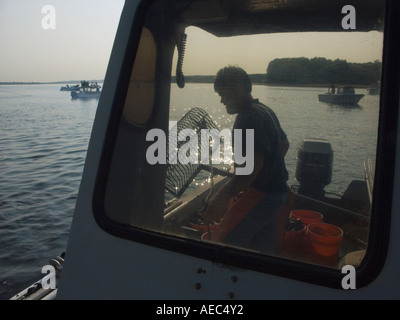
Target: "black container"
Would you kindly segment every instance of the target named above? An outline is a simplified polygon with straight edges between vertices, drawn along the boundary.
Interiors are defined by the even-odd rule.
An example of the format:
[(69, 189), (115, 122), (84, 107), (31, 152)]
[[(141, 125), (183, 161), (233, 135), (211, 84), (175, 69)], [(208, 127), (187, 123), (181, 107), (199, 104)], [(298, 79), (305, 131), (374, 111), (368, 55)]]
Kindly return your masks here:
[(314, 198), (324, 198), (324, 187), (330, 184), (332, 175), (333, 157), (333, 151), (331, 145), (327, 140), (317, 139), (304, 139), (299, 147), (297, 157), (296, 172), (295, 176), (300, 185), (299, 193)]

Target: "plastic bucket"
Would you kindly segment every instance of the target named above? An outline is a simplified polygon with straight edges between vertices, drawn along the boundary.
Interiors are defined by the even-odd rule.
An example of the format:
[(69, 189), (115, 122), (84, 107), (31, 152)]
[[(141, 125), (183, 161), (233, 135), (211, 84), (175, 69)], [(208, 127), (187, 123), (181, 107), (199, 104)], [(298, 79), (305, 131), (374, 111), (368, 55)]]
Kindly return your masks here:
[(304, 245), (305, 228), (304, 226), (304, 229), (299, 231), (287, 231), (285, 232), (281, 250), (285, 253), (291, 255), (297, 255), (301, 252), (298, 251), (301, 250)]
[(315, 223), (308, 225), (307, 230), (308, 236), (308, 240), (312, 247), (315, 254), (325, 257), (330, 257), (337, 256), (343, 239), (343, 230), (335, 225), (324, 223)]
[(286, 228), (283, 239), (281, 248), (282, 252), (291, 256), (299, 255), (299, 250), (302, 248), (304, 240), (306, 229), (305, 224), (300, 221), (289, 219), (287, 223)]
[(313, 223), (317, 223), (322, 222), (324, 216), (320, 213), (312, 210), (298, 209), (296, 210), (292, 210), (289, 217), (296, 220), (296, 219), (300, 219), (306, 226)]

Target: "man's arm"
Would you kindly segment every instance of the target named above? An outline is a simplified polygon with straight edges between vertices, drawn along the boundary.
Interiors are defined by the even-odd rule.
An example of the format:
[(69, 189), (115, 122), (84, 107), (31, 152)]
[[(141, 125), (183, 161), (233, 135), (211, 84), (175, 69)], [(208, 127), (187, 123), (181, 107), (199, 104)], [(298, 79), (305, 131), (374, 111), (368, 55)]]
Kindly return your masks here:
[(211, 197), (211, 198), (208, 202), (206, 212), (205, 210), (204, 217), (205, 221), (211, 223), (220, 220), (226, 212), (228, 205), (230, 199), (235, 196), (241, 191), (245, 189), (252, 184), (255, 180), (264, 164), (264, 157), (262, 152), (255, 152), (254, 159), (254, 168), (253, 172), (249, 175), (236, 175), (223, 185), (219, 191)]
[(287, 138), (287, 136), (283, 141), (282, 139), (281, 145), (282, 153), (283, 157), (285, 157), (289, 148), (289, 142)]

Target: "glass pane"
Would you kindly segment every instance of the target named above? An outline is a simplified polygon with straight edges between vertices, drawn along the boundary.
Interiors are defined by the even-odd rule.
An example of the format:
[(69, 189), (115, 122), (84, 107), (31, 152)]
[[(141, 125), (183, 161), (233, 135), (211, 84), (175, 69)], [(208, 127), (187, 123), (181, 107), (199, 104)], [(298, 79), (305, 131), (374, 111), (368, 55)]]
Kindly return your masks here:
[[(245, 69), (252, 82), (252, 97), (272, 109), (288, 139), (290, 146), (285, 157), (285, 163), (288, 173), (289, 198), (275, 217), (275, 230), (267, 227), (257, 232), (256, 224), (261, 225), (268, 219), (267, 198), (268, 191), (252, 188), (243, 191), (229, 201), (231, 209), (226, 212), (219, 224), (207, 223), (198, 212), (188, 219), (185, 230), (186, 235), (262, 252), (269, 249), (264, 245), (274, 237), (267, 234), (279, 231), (285, 227), (276, 252), (266, 252), (288, 258), (336, 267), (346, 255), (346, 261), (359, 261), (366, 249), (369, 230), (369, 219), (379, 112), (379, 82), (380, 78), (383, 35), (379, 32), (351, 33), (346, 32), (254, 35), (224, 38), (218, 38), (196, 27), (186, 28), (187, 40), (187, 50), (185, 60), (186, 84), (184, 90), (173, 84), (171, 91), (170, 110), (170, 121), (178, 121), (186, 114), (196, 119), (196, 108), (203, 109), (221, 132), (224, 128), (232, 131), (237, 114), (228, 114), (222, 97), (215, 92), (213, 82), (219, 69), (228, 66), (235, 66)], [(201, 194), (201, 189), (211, 185), (211, 176), (207, 170), (201, 170), (191, 181), (181, 198)], [(265, 200), (264, 208), (253, 209), (266, 214), (251, 213), (258, 222), (252, 225), (249, 218), (238, 221), (232, 216), (243, 215), (260, 198)], [(307, 228), (312, 219), (325, 224)], [(280, 193), (272, 193), (272, 204), (279, 201)], [(255, 134), (264, 135), (258, 128), (249, 123), (249, 128), (255, 128)], [(168, 190), (166, 200), (174, 197)], [(206, 231), (216, 234), (214, 240)], [(214, 180), (226, 179), (215, 175)], [(222, 225), (225, 231), (218, 232)], [(199, 150), (203, 142), (199, 140)]]
[[(367, 247), (372, 196), (375, 154), (377, 142), (383, 33), (378, 31), (357, 31), (270, 33), (261, 21), (258, 29), (246, 27), (246, 21), (226, 23), (226, 8), (217, 6), (210, 16), (210, 8), (220, 2), (193, 2), (192, 8), (179, 1), (173, 2), (167, 11), (162, 1), (154, 1), (144, 25), (150, 32), (144, 30), (132, 74), (124, 111), (127, 122), (123, 119), (119, 126), (108, 178), (105, 199), (106, 215), (114, 221), (134, 227), (223, 246), (231, 246), (259, 254), (272, 255), (337, 268), (344, 264), (359, 265)], [(184, 26), (177, 17), (202, 27)], [(253, 11), (266, 10), (259, 1), (261, 7), (243, 9)], [(157, 110), (157, 116), (148, 124), (152, 110)], [(132, 123), (149, 125), (139, 131)]]

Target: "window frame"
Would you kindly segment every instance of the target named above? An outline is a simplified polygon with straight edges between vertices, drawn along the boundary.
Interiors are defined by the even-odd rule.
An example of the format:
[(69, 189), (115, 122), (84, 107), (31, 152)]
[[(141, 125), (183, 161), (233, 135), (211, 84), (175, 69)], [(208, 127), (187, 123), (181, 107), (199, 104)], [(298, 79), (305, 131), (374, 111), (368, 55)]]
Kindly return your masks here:
[[(141, 1), (136, 14), (135, 21), (130, 32), (131, 36), (126, 51), (120, 74), (100, 161), (92, 200), (93, 212), (96, 221), (103, 230), (113, 235), (136, 242), (223, 264), (302, 281), (329, 287), (341, 289), (341, 283), (343, 276), (340, 270), (283, 258), (250, 252), (240, 248), (225, 246), (172, 235), (167, 235), (156, 232), (118, 223), (109, 219), (105, 213), (103, 200), (119, 124), (122, 116), (124, 103), (135, 58), (131, 53), (137, 51), (141, 30), (144, 24), (144, 18), (152, 1)], [(391, 70), (400, 68), (399, 57), (399, 44), (392, 41), (400, 31), (399, 22), (396, 16), (396, 11), (400, 6), (393, 1), (387, 1), (385, 13), (384, 44), (384, 50), (382, 64), (382, 89), (380, 99), (379, 121), (374, 189), (368, 245), (366, 254), (361, 265), (356, 268), (357, 288), (361, 288), (374, 280), (379, 274), (384, 265), (389, 243), (390, 231), (390, 223), (395, 164), (396, 140), (392, 133), (397, 133), (398, 108), (399, 104), (399, 78)], [(146, 130), (146, 125), (136, 125), (134, 130)], [(156, 93), (158, 80), (156, 79)]]

